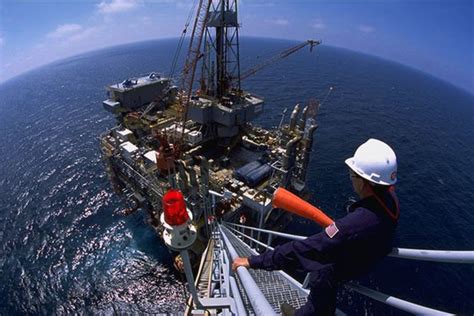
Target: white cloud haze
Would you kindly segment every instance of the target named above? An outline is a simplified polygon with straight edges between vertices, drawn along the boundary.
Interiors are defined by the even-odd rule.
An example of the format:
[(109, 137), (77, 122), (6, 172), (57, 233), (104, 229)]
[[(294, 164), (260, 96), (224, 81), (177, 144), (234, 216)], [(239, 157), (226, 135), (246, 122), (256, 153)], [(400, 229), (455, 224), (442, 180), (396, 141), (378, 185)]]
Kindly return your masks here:
[[(42, 65), (74, 55), (116, 45), (146, 40), (179, 37), (193, 4), (193, 0), (75, 0), (58, 2), (66, 5), (54, 12), (37, 20), (33, 18), (23, 22), (21, 11), (6, 1), (14, 9), (10, 24), (6, 23), (9, 13), (0, 24), (0, 82)], [(386, 39), (390, 28), (385, 21), (378, 21), (376, 26), (371, 25), (371, 20), (347, 19), (342, 15), (336, 15), (331, 18), (331, 14), (320, 12), (316, 10), (310, 11), (312, 1), (299, 1), (293, 8), (306, 11), (297, 14), (289, 9), (291, 1), (253, 0), (242, 0), (240, 4), (239, 21), (243, 27), (238, 33), (242, 36), (276, 37), (286, 39), (302, 40), (316, 37), (322, 39), (326, 45), (338, 46), (380, 56), (398, 61), (447, 78), (458, 78), (457, 72), (464, 71), (466, 67), (460, 64), (455, 72), (447, 73), (448, 65), (443, 63), (447, 58), (441, 60), (433, 57), (436, 63), (428, 63), (424, 55), (419, 57), (417, 50), (408, 54), (406, 48), (402, 51)], [(463, 74), (464, 86), (472, 86), (472, 74)], [(27, 5), (30, 15), (35, 16), (33, 1), (19, 1)], [(44, 1), (46, 8), (57, 1)], [(426, 46), (432, 45), (424, 38), (419, 38)], [(470, 78), (470, 83), (466, 83), (466, 76)], [(343, 8), (347, 5), (337, 5)], [(60, 14), (63, 9), (65, 14)]]
[(310, 24), (311, 27), (318, 30), (324, 29), (326, 28), (326, 24), (320, 19), (316, 19), (318, 20), (312, 21), (314, 22)]
[(138, 3), (138, 1), (134, 0), (114, 0), (110, 1), (103, 1), (98, 4), (97, 7), (99, 13), (108, 14), (120, 12), (128, 11), (137, 7)]
[(290, 24), (288, 20), (286, 19), (281, 18), (277, 18), (275, 19), (266, 19), (265, 22), (267, 23), (276, 25), (281, 26), (286, 26)]
[(53, 39), (57, 39), (65, 37), (78, 32), (78, 31), (82, 30), (82, 26), (78, 24), (62, 24), (57, 27), (54, 31), (47, 34), (47, 37)]
[(371, 26), (367, 25), (360, 25), (359, 28), (360, 31), (364, 33), (371, 33), (375, 31), (375, 28)]

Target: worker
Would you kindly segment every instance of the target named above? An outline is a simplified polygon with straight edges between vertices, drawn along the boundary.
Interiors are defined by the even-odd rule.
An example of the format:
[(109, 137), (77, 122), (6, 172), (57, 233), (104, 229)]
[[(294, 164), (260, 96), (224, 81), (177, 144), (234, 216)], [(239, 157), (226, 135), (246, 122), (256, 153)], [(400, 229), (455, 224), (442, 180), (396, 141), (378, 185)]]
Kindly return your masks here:
[(346, 160), (354, 190), (361, 199), (352, 204), (347, 215), (328, 226), (320, 233), (310, 236), (304, 240), (288, 242), (265, 252), (260, 255), (247, 258), (239, 257), (234, 260), (232, 267), (234, 271), (240, 266), (255, 269), (276, 270), (284, 270), (289, 273), (296, 272), (310, 273), (309, 282), (310, 292), (307, 303), (297, 310), (287, 304), (282, 304), (281, 308), (284, 315), (331, 315), (335, 314), (337, 286), (342, 283), (367, 273), (375, 263), (388, 254), (392, 248), (392, 242), (399, 215), (398, 200), (394, 192), (394, 185), (397, 180), (397, 164), (395, 152), (384, 142), (374, 139), (370, 139), (357, 149), (353, 157)]

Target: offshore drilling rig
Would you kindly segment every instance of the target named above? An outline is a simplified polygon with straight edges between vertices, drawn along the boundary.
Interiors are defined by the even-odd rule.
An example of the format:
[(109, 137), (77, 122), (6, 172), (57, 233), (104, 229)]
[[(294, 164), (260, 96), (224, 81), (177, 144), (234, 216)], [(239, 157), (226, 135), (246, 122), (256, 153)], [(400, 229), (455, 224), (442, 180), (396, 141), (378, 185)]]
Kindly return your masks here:
[[(230, 262), (237, 257), (257, 254), (260, 249), (272, 249), (273, 238), (301, 240), (307, 237), (287, 234), (272, 230), (284, 216), (278, 207), (292, 211), (282, 203), (275, 203), (276, 196), (283, 193), (293, 202), (298, 200), (304, 211), (296, 214), (312, 219), (313, 215), (307, 216), (313, 207), (297, 197), (306, 195), (306, 175), (313, 145), (313, 135), (317, 127), (315, 119), (319, 103), (314, 101), (305, 106), (295, 104), (288, 123), (284, 124), (285, 110), (278, 128), (269, 130), (252, 125), (251, 121), (263, 112), (263, 98), (242, 90), (240, 81), (307, 46), (311, 49), (321, 42), (310, 40), (288, 49), (261, 64), (241, 73), (239, 51), (239, 27), (236, 0), (197, 0), (196, 12), (185, 63), (178, 86), (173, 85), (173, 75), (165, 77), (157, 73), (130, 79), (107, 87), (109, 98), (103, 102), (104, 108), (115, 116), (118, 124), (100, 136), (101, 149), (107, 173), (116, 193), (122, 197), (127, 207), (122, 212), (125, 216), (141, 209), (147, 211), (150, 224), (170, 249), (176, 252), (175, 266), (180, 270), (184, 270), (191, 296), (186, 305), (185, 314), (254, 315), (275, 315), (281, 312), (280, 303), (286, 302), (297, 308), (305, 304), (308, 293), (309, 273), (302, 284), (283, 271), (248, 270), (240, 266), (234, 274), (230, 270)], [(390, 257), (441, 262), (473, 263), (474, 259), (473, 251), (448, 251), (394, 248)], [(404, 311), (417, 314), (442, 314), (446, 313), (396, 298), (356, 284), (347, 284), (346, 288)], [(333, 221), (325, 215), (322, 227)], [(178, 52), (172, 63), (172, 75), (178, 58)], [(186, 27), (178, 44), (182, 48)]]
[(305, 106), (295, 105), (288, 124), (284, 124), (284, 113), (280, 126), (274, 130), (268, 130), (252, 125), (251, 121), (263, 112), (264, 102), (262, 98), (241, 89), (241, 80), (251, 76), (259, 70), (308, 46), (312, 49), (319, 41), (309, 40), (288, 49), (260, 64), (244, 72), (240, 72), (239, 41), (239, 27), (236, 1), (202, 1), (198, 3), (185, 63), (178, 86), (173, 85), (173, 80), (156, 73), (129, 79), (107, 87), (109, 98), (103, 102), (104, 108), (115, 116), (118, 125), (101, 135), (101, 148), (107, 172), (114, 189), (123, 199), (127, 207), (122, 211), (126, 215), (142, 208), (148, 212), (150, 223), (161, 236), (163, 229), (160, 219), (162, 212), (162, 198), (165, 192), (171, 188), (179, 189), (184, 195), (194, 221), (198, 225), (200, 240), (205, 244), (210, 235), (206, 224), (210, 219), (223, 218), (261, 227), (274, 224), (282, 214), (271, 208), (270, 198), (276, 187), (284, 187), (298, 194), (304, 194), (307, 167), (309, 163), (313, 142), (313, 135), (317, 127), (315, 120), (318, 103), (314, 101)]

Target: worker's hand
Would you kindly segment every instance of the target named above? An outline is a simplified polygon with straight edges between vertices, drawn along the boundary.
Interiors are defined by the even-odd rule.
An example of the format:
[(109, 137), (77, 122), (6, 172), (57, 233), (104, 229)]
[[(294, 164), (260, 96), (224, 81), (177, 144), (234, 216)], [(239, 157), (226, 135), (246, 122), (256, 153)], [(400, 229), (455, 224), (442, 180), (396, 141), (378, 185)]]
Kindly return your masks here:
[(239, 266), (243, 266), (247, 268), (249, 268), (250, 265), (249, 264), (248, 258), (240, 257), (238, 257), (233, 261), (232, 266), (232, 270), (235, 272)]

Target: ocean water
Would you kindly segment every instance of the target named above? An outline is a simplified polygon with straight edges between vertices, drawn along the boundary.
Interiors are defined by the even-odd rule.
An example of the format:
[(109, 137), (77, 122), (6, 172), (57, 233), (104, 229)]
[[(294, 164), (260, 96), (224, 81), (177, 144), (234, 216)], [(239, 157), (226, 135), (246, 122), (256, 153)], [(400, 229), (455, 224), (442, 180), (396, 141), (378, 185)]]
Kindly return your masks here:
[[(185, 309), (182, 277), (173, 271), (170, 254), (146, 224), (142, 213), (123, 218), (113, 213), (122, 208), (120, 199), (113, 195), (100, 159), (98, 136), (116, 123), (102, 108), (101, 101), (106, 98), (104, 87), (129, 77), (153, 71), (167, 72), (176, 47), (176, 40), (160, 40), (114, 47), (69, 58), (32, 71), (0, 85), (0, 314), (105, 313), (121, 312), (142, 313), (170, 313)], [(325, 99), (330, 87), (332, 91), (320, 109), (308, 181), (313, 202), (334, 217), (343, 217), (346, 200), (353, 197), (344, 159), (352, 155), (359, 144), (372, 137), (386, 141), (396, 150), (399, 163), (399, 181), (397, 189), (401, 204), (401, 214), (396, 241), (398, 247), (435, 249), (474, 250), (474, 215), (472, 209), (474, 192), (474, 96), (428, 75), (392, 62), (342, 49), (320, 45), (313, 54), (304, 50), (246, 80), (243, 87), (266, 99), (266, 110), (256, 123), (268, 127), (278, 125), (281, 110), (314, 98)], [(474, 265), (428, 263), (387, 258), (369, 275), (358, 282), (386, 293), (424, 305), (456, 313), (469, 314), (474, 313)], [(247, 69), (271, 54), (295, 44), (288, 41), (244, 38), (241, 43), (242, 68)], [(338, 299), (340, 309), (351, 315), (403, 314), (391, 308), (342, 289)], [(311, 234), (319, 229), (307, 221), (295, 219), (287, 229), (292, 232)]]

